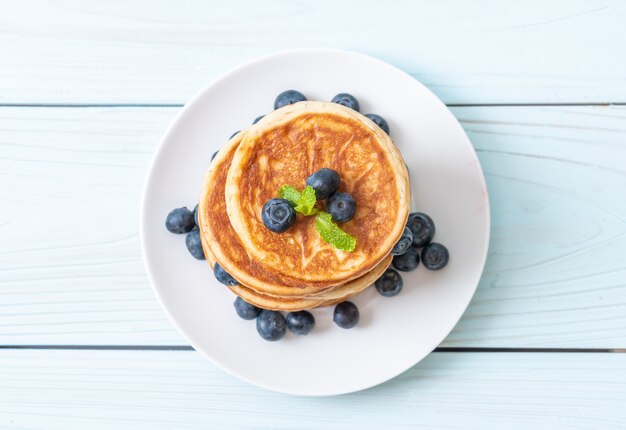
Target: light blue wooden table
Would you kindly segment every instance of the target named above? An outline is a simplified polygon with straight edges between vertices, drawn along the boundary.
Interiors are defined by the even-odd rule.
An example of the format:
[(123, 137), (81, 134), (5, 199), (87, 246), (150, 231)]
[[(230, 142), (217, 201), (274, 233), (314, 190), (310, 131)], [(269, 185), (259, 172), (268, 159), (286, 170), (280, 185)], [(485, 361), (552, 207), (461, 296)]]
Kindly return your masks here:
[[(626, 2), (622, 0), (564, 1), (359, 1), (355, 0), (267, 2), (217, 1), (110, 1), (106, 2), (11, 0), (0, 3), (0, 429), (171, 429), (242, 428), (269, 429), (421, 428), (524, 429), (533, 428), (626, 429)], [(477, 293), (460, 323), (436, 352), (398, 378), (368, 391), (332, 398), (298, 398), (264, 391), (227, 375), (191, 349), (166, 318), (150, 288), (142, 265), (137, 232), (139, 195), (150, 157), (164, 130), (186, 100), (220, 72), (259, 55), (295, 47), (339, 47), (374, 55), (410, 72), (450, 105), (474, 144), (486, 174), (492, 205), (492, 240), (486, 269)]]

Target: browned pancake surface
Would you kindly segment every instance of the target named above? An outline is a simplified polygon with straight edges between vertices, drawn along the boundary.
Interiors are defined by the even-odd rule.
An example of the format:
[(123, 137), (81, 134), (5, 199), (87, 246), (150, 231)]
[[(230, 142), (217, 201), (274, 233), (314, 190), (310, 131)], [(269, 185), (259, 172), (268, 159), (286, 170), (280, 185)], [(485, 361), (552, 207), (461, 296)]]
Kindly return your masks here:
[[(250, 255), (265, 268), (269, 267), (293, 278), (301, 280), (302, 286), (317, 283), (323, 285), (336, 285), (366, 273), (386, 256), (400, 235), (408, 214), (408, 175), (402, 158), (390, 139), (368, 119), (339, 105), (320, 102), (303, 102), (268, 115), (245, 135), (233, 159), (226, 185), (227, 206), (231, 222)], [(355, 218), (341, 225), (342, 229), (357, 239), (355, 252), (343, 252), (324, 241), (316, 230), (314, 217), (298, 216), (295, 225), (284, 233), (274, 233), (265, 227), (260, 216), (263, 203), (276, 196), (281, 186), (290, 185), (303, 190), (307, 176), (324, 167), (336, 170), (341, 176), (340, 190), (352, 194), (357, 204)], [(326, 203), (320, 202), (317, 207), (324, 209)]]

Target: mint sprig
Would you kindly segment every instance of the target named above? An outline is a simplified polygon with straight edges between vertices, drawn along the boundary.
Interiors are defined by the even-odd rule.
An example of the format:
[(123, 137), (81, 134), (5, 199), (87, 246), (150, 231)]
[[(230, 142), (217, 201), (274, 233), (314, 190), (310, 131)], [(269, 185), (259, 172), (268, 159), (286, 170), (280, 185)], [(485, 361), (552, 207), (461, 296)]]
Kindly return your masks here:
[(316, 215), (316, 227), (322, 238), (329, 243), (341, 250), (350, 252), (354, 251), (356, 244), (356, 239), (345, 232), (332, 220), (332, 216), (328, 213), (321, 211)]
[(279, 190), (278, 197), (288, 200), (294, 207), (295, 211), (304, 215), (308, 216), (316, 214), (319, 211), (315, 207), (316, 201), (315, 190), (310, 186), (306, 186), (302, 192), (299, 191), (295, 188), (288, 185), (284, 185)]
[(314, 207), (317, 201), (315, 191), (311, 186), (306, 186), (302, 192), (295, 208), (294, 209), (298, 212), (306, 216), (313, 215), (319, 211)]

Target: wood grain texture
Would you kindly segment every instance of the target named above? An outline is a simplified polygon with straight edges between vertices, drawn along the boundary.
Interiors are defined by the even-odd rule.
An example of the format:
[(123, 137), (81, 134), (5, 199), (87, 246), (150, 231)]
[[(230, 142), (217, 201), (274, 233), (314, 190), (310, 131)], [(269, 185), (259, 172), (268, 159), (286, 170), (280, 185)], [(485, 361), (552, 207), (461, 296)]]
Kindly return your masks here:
[(306, 429), (402, 429), (417, 428), (440, 429), (526, 429), (530, 428), (587, 429), (622, 429), (626, 418), (623, 406), (626, 401), (626, 362), (622, 354), (531, 354), (433, 353), (418, 365), (396, 378), (378, 387), (354, 394), (327, 398), (309, 398), (281, 395), (251, 386), (221, 371), (195, 352), (113, 351), (5, 351), (0, 351), (0, 426), (4, 429), (36, 430), (109, 429), (204, 429), (208, 428), (285, 429), (299, 428)]
[(626, 181), (626, 109), (601, 107), (585, 108), (543, 108), (454, 109), (475, 147), (486, 175), (492, 208), (492, 232), (489, 257), (480, 287), (462, 321), (446, 341), (447, 345), (484, 344), (494, 345), (573, 346), (606, 346), (623, 347), (626, 343), (626, 231)]
[(341, 0), (320, 3), (301, 0), (264, 2), (222, 1), (162, 1), (104, 2), (24, 0), (11, 0), (0, 3), (0, 103), (184, 103), (203, 85), (230, 68), (258, 56), (290, 48), (325, 47), (349, 49), (370, 54), (397, 65), (423, 82), (447, 103), (626, 102), (626, 29), (626, 6), (623, 1), (533, 0), (515, 3), (492, 0), (435, 2), (404, 0), (385, 3), (384, 8), (379, 1)]
[[(167, 320), (146, 280), (137, 236), (139, 196), (150, 157), (165, 128), (178, 110), (173, 108), (0, 108), (0, 344), (82, 344), (165, 345), (186, 343)], [(477, 107), (454, 109), (477, 150), (487, 177), (492, 206), (492, 240), (485, 274), (468, 311), (443, 345), (454, 346), (626, 348), (626, 190), (626, 107)], [(192, 204), (183, 200), (172, 205)]]

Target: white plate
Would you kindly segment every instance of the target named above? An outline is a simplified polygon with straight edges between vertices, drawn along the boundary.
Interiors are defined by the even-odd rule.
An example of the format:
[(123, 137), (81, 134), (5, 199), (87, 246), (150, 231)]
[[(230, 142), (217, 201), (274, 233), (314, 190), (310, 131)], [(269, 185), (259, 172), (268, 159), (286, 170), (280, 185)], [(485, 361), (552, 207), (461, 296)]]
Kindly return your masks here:
[[(155, 155), (144, 190), (141, 218), (141, 239), (145, 263), (151, 283), (170, 317), (194, 347), (227, 371), (251, 383), (277, 391), (301, 395), (333, 395), (361, 390), (384, 382), (413, 366), (435, 348), (452, 329), (466, 308), (479, 282), (487, 252), (490, 220), (487, 190), (478, 159), (464, 131), (446, 106), (421, 84), (403, 71), (376, 59), (351, 52), (321, 49), (289, 51), (261, 58), (232, 70), (209, 85), (184, 108), (169, 129)], [(404, 290), (394, 298), (383, 298), (371, 286), (352, 300), (360, 307), (361, 321), (350, 331), (339, 328), (332, 323), (332, 308), (315, 309), (316, 327), (308, 336), (298, 337), (289, 333), (279, 342), (265, 342), (256, 333), (255, 322), (240, 320), (233, 308), (234, 295), (215, 280), (209, 265), (191, 258), (185, 247), (184, 236), (171, 234), (164, 228), (164, 220), (171, 209), (182, 206), (194, 207), (212, 154), (236, 131), (249, 125), (255, 117), (272, 110), (275, 96), (284, 89), (300, 90), (311, 100), (329, 100), (338, 92), (348, 92), (359, 98), (362, 113), (376, 112), (388, 120), (392, 138), (401, 150), (411, 173), (412, 209), (429, 213), (437, 224), (435, 240), (449, 247), (451, 261), (443, 271), (431, 272), (420, 265), (414, 272), (403, 274)]]

